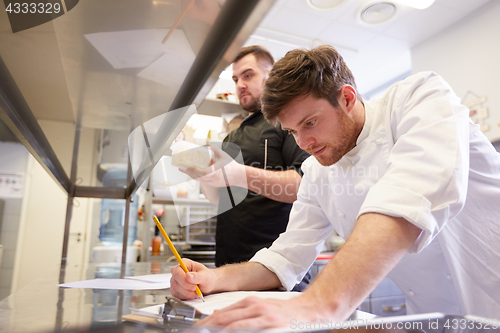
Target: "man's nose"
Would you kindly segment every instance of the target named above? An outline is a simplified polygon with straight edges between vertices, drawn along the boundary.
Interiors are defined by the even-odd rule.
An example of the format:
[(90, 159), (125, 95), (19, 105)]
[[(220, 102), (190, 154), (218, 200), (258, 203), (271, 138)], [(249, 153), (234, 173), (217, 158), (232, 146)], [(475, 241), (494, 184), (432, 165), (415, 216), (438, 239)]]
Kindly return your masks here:
[(236, 82), (236, 87), (238, 91), (242, 91), (246, 90), (247, 86), (246, 85), (242, 80), (238, 80), (237, 84)]
[(299, 132), (296, 133), (295, 138), (297, 144), (301, 149), (306, 150), (311, 147), (314, 142), (314, 138), (309, 135)]

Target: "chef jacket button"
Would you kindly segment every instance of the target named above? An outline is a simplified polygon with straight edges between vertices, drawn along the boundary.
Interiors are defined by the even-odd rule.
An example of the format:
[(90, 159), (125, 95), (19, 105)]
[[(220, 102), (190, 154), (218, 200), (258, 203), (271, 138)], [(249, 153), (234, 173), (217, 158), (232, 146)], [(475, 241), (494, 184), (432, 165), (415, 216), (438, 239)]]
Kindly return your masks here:
[(379, 138), (379, 140), (378, 138), (375, 142), (376, 145), (381, 145), (383, 142), (383, 140)]
[(345, 216), (345, 214), (344, 213), (340, 213), (337, 215), (341, 218), (344, 218)]
[(410, 289), (409, 294), (410, 296), (414, 296), (415, 294), (415, 292), (411, 290)]
[(452, 278), (452, 277), (449, 273), (447, 276), (448, 281), (449, 280), (453, 279)]

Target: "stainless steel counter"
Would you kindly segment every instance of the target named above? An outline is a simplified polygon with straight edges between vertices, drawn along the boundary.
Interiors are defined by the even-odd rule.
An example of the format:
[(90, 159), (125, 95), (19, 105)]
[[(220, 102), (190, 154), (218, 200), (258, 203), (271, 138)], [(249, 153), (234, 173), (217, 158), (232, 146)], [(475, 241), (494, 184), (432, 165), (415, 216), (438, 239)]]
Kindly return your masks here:
[[(151, 262), (147, 263), (132, 263), (122, 266), (118, 264), (105, 266), (91, 265), (78, 269), (56, 270), (21, 289), (0, 302), (0, 332), (105, 332), (109, 333), (118, 332), (184, 332), (186, 327), (172, 324), (162, 327), (126, 322), (122, 322), (122, 316), (131, 313), (131, 308), (140, 308), (163, 303), (166, 296), (170, 295), (169, 290), (144, 290), (140, 291), (122, 290), (100, 290), (69, 288), (59, 288), (57, 284), (96, 278), (117, 278), (121, 276), (140, 275), (156, 273), (169, 273), (173, 264)], [(372, 319), (370, 322), (357, 318), (350, 322), (351, 328), (341, 323), (331, 322), (315, 328), (317, 332), (353, 330), (364, 332), (427, 333), (500, 333), (500, 321), (472, 317), (448, 316), (437, 314)], [(189, 328), (190, 333), (215, 333), (219, 329)], [(290, 332), (297, 330), (291, 324)], [(296, 328), (300, 328), (301, 323), (297, 322)]]
[[(169, 273), (174, 263), (169, 264), (154, 262), (147, 263), (136, 263), (126, 264), (123, 269), (120, 264), (91, 265), (78, 269), (71, 269), (61, 272), (57, 269), (14, 293), (0, 302), (0, 332), (48, 332), (72, 330), (84, 331), (96, 328), (114, 326), (122, 322), (122, 316), (131, 313), (131, 308), (141, 308), (162, 303), (170, 293), (168, 289), (162, 290), (109, 290), (66, 288), (57, 287), (58, 283), (63, 283), (98, 278), (119, 278), (123, 273), (125, 276), (158, 273)], [(151, 327), (151, 331), (159, 331)]]

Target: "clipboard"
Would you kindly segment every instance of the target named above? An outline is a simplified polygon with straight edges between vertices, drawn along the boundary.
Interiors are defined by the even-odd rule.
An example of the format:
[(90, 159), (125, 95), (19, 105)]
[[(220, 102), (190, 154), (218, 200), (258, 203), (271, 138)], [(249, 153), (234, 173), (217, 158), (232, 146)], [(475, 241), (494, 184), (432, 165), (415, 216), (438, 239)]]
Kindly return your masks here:
[(183, 328), (189, 327), (199, 320), (207, 316), (198, 311), (192, 306), (172, 296), (166, 296), (166, 300), (163, 306), (159, 308), (159, 312), (157, 316), (151, 315), (145, 315), (138, 313), (129, 314), (122, 316), (122, 320), (133, 322), (150, 324), (158, 327)]
[(170, 296), (166, 296), (166, 300), (164, 304), (151, 306), (149, 312), (145, 308), (137, 311), (137, 313), (121, 317), (125, 320), (147, 323), (151, 323), (154, 325), (168, 329), (183, 328), (189, 328), (197, 321), (211, 314), (217, 309), (221, 309), (237, 302), (249, 296), (256, 296), (262, 298), (269, 298), (287, 300), (302, 294), (298, 292), (266, 291), (234, 291), (232, 292), (215, 293), (205, 296), (205, 303), (198, 298), (190, 301), (181, 301), (180, 299)]

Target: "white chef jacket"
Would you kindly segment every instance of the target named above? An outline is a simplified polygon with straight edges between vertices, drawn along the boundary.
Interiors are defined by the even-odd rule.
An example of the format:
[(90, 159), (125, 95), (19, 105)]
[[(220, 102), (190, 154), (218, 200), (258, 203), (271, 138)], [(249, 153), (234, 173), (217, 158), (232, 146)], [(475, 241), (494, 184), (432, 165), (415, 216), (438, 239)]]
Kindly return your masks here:
[[(323, 166), (312, 156), (303, 163), (304, 176), (301, 182), (297, 200), (293, 205), (287, 230), (267, 249), (262, 249), (250, 260), (262, 263), (277, 275), (283, 286), (289, 290), (300, 281), (321, 250), (324, 241), (334, 229), (345, 239), (351, 234), (360, 215), (371, 212), (405, 218), (423, 231), (410, 250), (388, 275), (407, 296), (407, 314), (437, 312), (452, 314), (469, 314), (500, 319), (500, 155), (469, 117), (469, 112), (445, 81), (435, 73), (423, 72), (412, 76), (390, 87), (383, 96), (365, 104), (365, 124), (357, 140), (357, 145), (333, 166)], [(384, 239), (380, 239), (380, 246), (384, 246)]]

